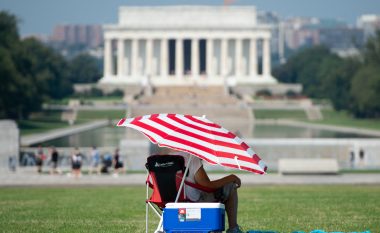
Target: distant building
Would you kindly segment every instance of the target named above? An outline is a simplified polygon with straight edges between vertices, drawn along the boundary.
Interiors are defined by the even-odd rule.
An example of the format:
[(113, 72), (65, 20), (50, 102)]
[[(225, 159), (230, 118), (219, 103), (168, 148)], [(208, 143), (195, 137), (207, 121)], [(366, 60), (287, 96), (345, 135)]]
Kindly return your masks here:
[(336, 50), (344, 50), (354, 48), (360, 48), (363, 46), (364, 42), (364, 34), (362, 29), (354, 28), (328, 28), (326, 29), (319, 29), (319, 44), (321, 44), (325, 45), (330, 48)]
[(362, 29), (364, 32), (364, 38), (366, 41), (369, 37), (374, 35), (376, 31), (380, 30), (380, 15), (368, 14), (367, 15), (363, 15), (358, 18), (357, 23), (357, 27)]
[(58, 25), (54, 27), (53, 33), (51, 36), (50, 41), (54, 43), (61, 43), (65, 45), (83, 45), (86, 47), (92, 48), (97, 47), (103, 44), (103, 33), (101, 25), (85, 25), (69, 24), (67, 25)]
[(320, 21), (316, 18), (305, 18), (297, 17), (295, 18), (291, 18), (284, 21), (284, 31), (285, 43), (288, 48), (294, 50), (304, 46), (310, 46), (318, 43), (318, 33), (314, 30), (310, 30), (305, 27), (308, 25), (315, 25)]
[(271, 38), (270, 43), (272, 56), (277, 55), (274, 60), (277, 60), (277, 57), (280, 62), (285, 59), (284, 58), (284, 43), (285, 45), (284, 37), (283, 24), (279, 15), (274, 12), (268, 12), (261, 11), (257, 12), (257, 20), (258, 24), (265, 25), (269, 26), (271, 30)]
[[(303, 47), (308, 47), (318, 45), (325, 45), (338, 54), (344, 56), (344, 54), (349, 55), (357, 54), (359, 48), (360, 48), (364, 45), (365, 39), (363, 29), (354, 27), (352, 27), (341, 21), (332, 19), (304, 18), (294, 18), (286, 20), (285, 24), (285, 42), (287, 47), (294, 50)], [(345, 51), (351, 51), (348, 53)]]

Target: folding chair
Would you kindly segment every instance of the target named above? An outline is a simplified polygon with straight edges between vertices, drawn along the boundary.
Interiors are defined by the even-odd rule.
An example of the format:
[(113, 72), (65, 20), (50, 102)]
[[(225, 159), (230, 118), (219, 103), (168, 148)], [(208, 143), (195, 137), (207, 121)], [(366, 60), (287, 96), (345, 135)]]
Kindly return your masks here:
[[(162, 210), (167, 202), (176, 202), (177, 196), (180, 189), (180, 184), (185, 172), (184, 158), (180, 156), (172, 155), (153, 155), (148, 157), (146, 165), (148, 172), (146, 183), (146, 232), (148, 233), (148, 220), (149, 205), (152, 209), (160, 219), (160, 221), (155, 232), (160, 232), (162, 229)], [(177, 198), (181, 201), (185, 200), (184, 192)], [(149, 198), (149, 188), (154, 190)]]
[[(160, 220), (155, 232), (163, 232), (162, 224), (163, 222), (162, 211), (166, 204), (170, 202), (182, 202), (187, 201), (185, 191), (183, 188), (184, 183), (194, 188), (207, 192), (213, 192), (215, 190), (185, 181), (186, 174), (192, 157), (191, 156), (186, 167), (185, 166), (184, 157), (177, 155), (153, 155), (147, 158), (146, 166), (148, 173), (146, 184), (146, 232), (148, 233), (148, 224), (149, 206), (160, 219)], [(149, 198), (149, 188), (153, 190), (151, 195)]]

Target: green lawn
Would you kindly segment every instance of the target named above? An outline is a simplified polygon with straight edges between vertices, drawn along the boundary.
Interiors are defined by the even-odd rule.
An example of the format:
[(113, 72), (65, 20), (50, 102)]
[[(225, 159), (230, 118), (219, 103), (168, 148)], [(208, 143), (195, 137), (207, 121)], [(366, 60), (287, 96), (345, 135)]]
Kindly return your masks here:
[[(71, 126), (66, 122), (61, 120), (61, 111), (44, 111), (34, 115), (30, 119), (26, 120), (22, 120), (18, 122), (21, 133), (21, 135), (26, 135), (36, 133), (40, 133), (52, 130)], [(126, 116), (126, 110), (83, 110), (78, 112), (78, 116), (75, 124), (79, 124), (91, 121), (91, 120), (104, 119), (118, 119), (122, 118)]]
[[(62, 121), (61, 118), (61, 111), (41, 111), (43, 112), (36, 113), (31, 116), (30, 118), (31, 119), (18, 121), (18, 125), (20, 129), (21, 135), (25, 135), (44, 132), (61, 128), (69, 127), (70, 126), (67, 121)], [(79, 119), (74, 123), (77, 124), (81, 124), (89, 121), (86, 119)]]
[(42, 112), (33, 114), (28, 120), (22, 120), (18, 122), (19, 127), (22, 135), (32, 134), (35, 133), (39, 133), (51, 130), (58, 128), (68, 127), (69, 126), (67, 122), (61, 121), (61, 111), (44, 111)]
[[(145, 211), (144, 198), (146, 189), (142, 186), (136, 187), (96, 187), (34, 188), (30, 187), (8, 188), (0, 188), (0, 228), (2, 232), (144, 232)], [(323, 229), (327, 231), (341, 231), (346, 232), (371, 230), (371, 232), (379, 232), (380, 226), (380, 186), (350, 186), (270, 186), (244, 187), (239, 190), (239, 221), (244, 229), (274, 230), (280, 232), (292, 232), (297, 230), (308, 231), (315, 229)], [(153, 227), (154, 221), (149, 224)], [(151, 215), (151, 219), (155, 216)]]
[(380, 130), (380, 119), (358, 119), (351, 116), (348, 112), (342, 111), (339, 112), (334, 110), (322, 110), (323, 118), (325, 119), (316, 121), (309, 121), (304, 111), (302, 110), (254, 110), (254, 114), (256, 119), (289, 119), (298, 120), (310, 123), (331, 125), (349, 127), (354, 127), (367, 129)]
[(85, 120), (104, 119), (116, 119), (118, 120), (124, 117), (126, 117), (126, 110), (80, 110), (82, 111), (78, 111), (78, 119)]
[(324, 119), (320, 121), (314, 121), (311, 123), (316, 123), (323, 124), (340, 126), (351, 127), (363, 128), (376, 130), (380, 130), (380, 119), (357, 119), (353, 117), (346, 112), (342, 111), (338, 112), (334, 110), (324, 110), (322, 111), (324, 118)]
[(304, 111), (302, 110), (265, 110), (261, 109), (259, 110), (254, 110), (254, 114), (256, 119), (292, 119), (303, 120), (307, 120), (307, 117)]

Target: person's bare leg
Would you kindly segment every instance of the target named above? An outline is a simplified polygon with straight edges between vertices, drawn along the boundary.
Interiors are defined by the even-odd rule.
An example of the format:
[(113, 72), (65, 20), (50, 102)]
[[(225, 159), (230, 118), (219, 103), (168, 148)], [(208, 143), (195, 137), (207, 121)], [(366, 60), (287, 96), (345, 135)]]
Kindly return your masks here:
[(229, 229), (231, 229), (237, 226), (237, 218), (238, 200), (237, 189), (235, 188), (231, 191), (230, 195), (225, 204), (227, 216), (228, 218)]

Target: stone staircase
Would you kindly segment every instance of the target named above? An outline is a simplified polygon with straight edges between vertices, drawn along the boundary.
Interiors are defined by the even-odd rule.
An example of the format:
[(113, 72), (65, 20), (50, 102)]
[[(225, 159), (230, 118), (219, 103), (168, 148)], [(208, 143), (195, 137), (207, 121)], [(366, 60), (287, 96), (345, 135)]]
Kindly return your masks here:
[(311, 107), (304, 108), (304, 110), (306, 114), (308, 119), (313, 121), (318, 120), (323, 120), (323, 115), (319, 107), (317, 106), (309, 106)]
[(253, 128), (253, 118), (252, 111), (241, 101), (234, 96), (226, 94), (223, 87), (217, 87), (213, 86), (209, 87), (192, 86), (180, 87), (171, 87), (155, 87), (151, 96), (143, 96), (134, 103), (129, 105), (128, 116), (132, 117), (157, 113), (169, 113), (188, 114), (200, 116), (205, 115), (208, 119), (237, 134), (244, 137), (248, 137), (251, 135)]

